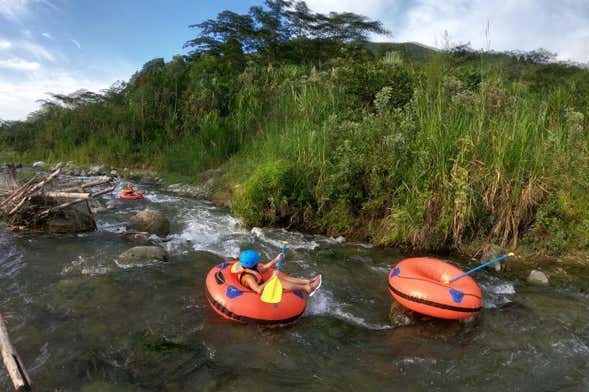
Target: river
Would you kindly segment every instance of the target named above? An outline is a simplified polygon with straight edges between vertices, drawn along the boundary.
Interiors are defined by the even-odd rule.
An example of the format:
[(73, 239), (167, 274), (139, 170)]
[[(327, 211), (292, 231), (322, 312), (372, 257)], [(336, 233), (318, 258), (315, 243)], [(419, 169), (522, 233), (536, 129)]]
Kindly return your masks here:
[[(4, 315), (12, 341), (28, 369), (36, 391), (110, 392), (115, 391), (303, 391), (383, 391), (589, 391), (589, 296), (573, 286), (540, 287), (509, 281), (490, 271), (479, 271), (475, 277), (484, 291), (484, 308), (476, 318), (463, 323), (421, 318), (406, 326), (393, 325), (388, 317), (392, 300), (387, 292), (386, 277), (391, 266), (406, 256), (394, 249), (377, 249), (366, 244), (275, 229), (246, 229), (226, 210), (210, 203), (175, 196), (155, 186), (144, 185), (148, 197), (141, 201), (123, 201), (110, 194), (99, 202), (102, 207), (109, 201), (111, 208), (98, 214), (98, 231), (79, 235), (14, 235), (0, 228), (0, 312)], [(204, 290), (205, 273), (216, 264), (246, 248), (257, 249), (267, 260), (278, 254), (281, 240), (290, 242), (284, 269), (291, 275), (308, 277), (321, 272), (324, 286), (309, 301), (305, 314), (294, 324), (282, 327), (240, 325), (222, 319), (208, 307)], [(172, 235), (164, 245), (171, 255), (168, 263), (147, 263), (129, 268), (117, 265), (116, 256), (136, 244), (120, 234), (128, 218), (145, 207), (163, 211), (172, 223)], [(12, 387), (4, 368), (0, 372), (0, 391), (10, 391)], [(461, 266), (460, 260), (449, 260)]]

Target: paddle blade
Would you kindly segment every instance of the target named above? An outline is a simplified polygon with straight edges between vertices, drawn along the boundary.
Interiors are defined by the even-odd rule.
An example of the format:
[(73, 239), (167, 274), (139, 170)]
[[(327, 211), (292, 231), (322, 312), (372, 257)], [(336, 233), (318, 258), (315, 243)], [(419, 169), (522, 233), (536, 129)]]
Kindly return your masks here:
[(277, 276), (273, 276), (270, 280), (264, 287), (261, 297), (261, 301), (268, 303), (278, 303), (281, 301), (283, 288), (281, 283)]

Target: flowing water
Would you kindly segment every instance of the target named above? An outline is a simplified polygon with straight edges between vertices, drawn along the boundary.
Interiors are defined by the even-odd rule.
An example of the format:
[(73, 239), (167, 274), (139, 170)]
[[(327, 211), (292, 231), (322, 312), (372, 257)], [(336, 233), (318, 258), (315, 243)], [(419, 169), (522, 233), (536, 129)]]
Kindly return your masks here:
[[(29, 371), (37, 391), (236, 391), (363, 390), (439, 391), (589, 391), (589, 297), (574, 287), (540, 288), (505, 280), (485, 270), (475, 275), (485, 294), (484, 307), (478, 317), (464, 323), (420, 318), (406, 326), (394, 326), (389, 319), (391, 300), (386, 288), (387, 271), (404, 256), (392, 249), (378, 249), (361, 243), (272, 229), (247, 230), (226, 210), (203, 201), (181, 198), (147, 185), (147, 199), (140, 201), (121, 201), (112, 194), (99, 202), (103, 207), (108, 200), (111, 208), (99, 213), (97, 232), (75, 235), (15, 236), (0, 228), (0, 311), (5, 317), (12, 341)], [(320, 272), (324, 279), (322, 288), (309, 301), (305, 314), (294, 324), (281, 327), (242, 325), (223, 320), (209, 308), (204, 291), (204, 278), (211, 267), (245, 248), (257, 249), (267, 260), (278, 254), (281, 239), (290, 242), (284, 269), (291, 275), (309, 277)], [(146, 207), (162, 210), (170, 219), (173, 233), (164, 245), (170, 253), (169, 263), (146, 263), (129, 268), (117, 264), (117, 255), (136, 244), (120, 234), (129, 216)], [(5, 371), (0, 368), (0, 391), (10, 391), (12, 386)]]

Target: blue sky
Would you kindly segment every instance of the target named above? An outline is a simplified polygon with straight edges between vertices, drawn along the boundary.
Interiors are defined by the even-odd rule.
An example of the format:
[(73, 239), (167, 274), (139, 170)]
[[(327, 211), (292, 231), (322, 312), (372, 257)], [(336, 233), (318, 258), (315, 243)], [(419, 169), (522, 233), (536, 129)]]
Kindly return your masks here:
[[(0, 119), (23, 119), (38, 106), (37, 100), (47, 98), (46, 92), (70, 93), (81, 88), (98, 91), (118, 80), (126, 80), (147, 61), (157, 56), (169, 60), (174, 54), (185, 53), (181, 46), (196, 33), (187, 26), (215, 16), (224, 9), (242, 12), (263, 1), (227, 0), (203, 1), (187, 0), (0, 0)], [(470, 43), (475, 48), (502, 50), (517, 49), (531, 50), (543, 47), (558, 53), (560, 59), (589, 62), (589, 0), (361, 0), (307, 0), (307, 4), (315, 11), (351, 11), (381, 20), (392, 33), (392, 37), (373, 37), (377, 40), (412, 41), (442, 48), (446, 43)]]

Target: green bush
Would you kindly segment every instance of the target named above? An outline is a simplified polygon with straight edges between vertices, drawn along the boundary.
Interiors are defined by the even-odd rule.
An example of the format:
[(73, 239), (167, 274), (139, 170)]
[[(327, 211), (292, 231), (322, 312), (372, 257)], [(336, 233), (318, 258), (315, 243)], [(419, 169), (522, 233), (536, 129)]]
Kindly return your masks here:
[(335, 82), (342, 87), (345, 93), (351, 96), (354, 100), (366, 105), (371, 104), (375, 98), (376, 94), (385, 87), (389, 87), (392, 89), (389, 101), (391, 108), (401, 108), (411, 99), (413, 92), (413, 87), (414, 83), (407, 69), (402, 66), (380, 62), (368, 62), (366, 63), (356, 63), (343, 66), (337, 69), (336, 73)]
[(254, 226), (269, 225), (281, 223), (292, 224), (296, 226), (305, 226), (308, 216), (308, 210), (316, 209), (316, 203), (312, 192), (311, 181), (304, 169), (291, 162), (283, 161), (274, 161), (259, 166), (251, 176), (241, 186), (237, 191), (233, 206), (233, 210), (244, 222), (248, 226)]

